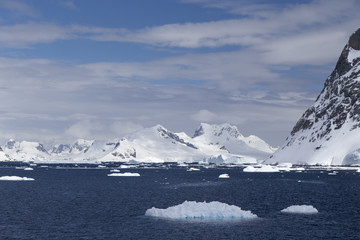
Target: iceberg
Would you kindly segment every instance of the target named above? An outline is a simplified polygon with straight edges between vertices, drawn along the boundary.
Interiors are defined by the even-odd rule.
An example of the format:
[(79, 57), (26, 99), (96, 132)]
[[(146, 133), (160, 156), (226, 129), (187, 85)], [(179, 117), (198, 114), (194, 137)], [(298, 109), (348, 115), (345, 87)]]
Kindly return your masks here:
[(3, 181), (33, 181), (36, 179), (24, 177), (14, 176), (2, 176), (1, 178), (0, 176), (0, 180)]
[(293, 205), (281, 210), (281, 212), (286, 213), (304, 214), (314, 214), (318, 213), (318, 210), (312, 206), (310, 205)]
[(138, 177), (141, 175), (138, 173), (124, 172), (126, 173), (113, 173), (106, 175), (108, 176), (112, 176), (127, 177)]
[(231, 177), (227, 174), (220, 174), (218, 178), (229, 178)]
[(200, 169), (191, 167), (192, 168), (190, 168), (186, 171), (200, 171)]
[(259, 167), (248, 166), (242, 170), (244, 171), (242, 172), (279, 172), (279, 168), (274, 166), (267, 165), (263, 165)]
[(146, 211), (145, 215), (147, 216), (166, 219), (187, 220), (236, 220), (253, 219), (258, 217), (250, 211), (244, 211), (239, 207), (232, 205), (215, 201), (207, 203), (208, 202), (185, 201), (184, 203), (164, 209), (159, 209), (154, 207)]

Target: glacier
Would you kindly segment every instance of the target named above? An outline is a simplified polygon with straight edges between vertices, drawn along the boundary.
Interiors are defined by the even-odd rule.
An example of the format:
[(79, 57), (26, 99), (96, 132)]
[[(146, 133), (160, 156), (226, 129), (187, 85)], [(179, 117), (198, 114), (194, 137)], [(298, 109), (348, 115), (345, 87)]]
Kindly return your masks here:
[(181, 204), (164, 209), (159, 209), (154, 207), (149, 209), (145, 212), (145, 216), (167, 219), (186, 220), (231, 220), (238, 219), (236, 220), (254, 219), (258, 217), (250, 211), (244, 211), (239, 207), (232, 205), (215, 201), (207, 203), (207, 202), (186, 201)]

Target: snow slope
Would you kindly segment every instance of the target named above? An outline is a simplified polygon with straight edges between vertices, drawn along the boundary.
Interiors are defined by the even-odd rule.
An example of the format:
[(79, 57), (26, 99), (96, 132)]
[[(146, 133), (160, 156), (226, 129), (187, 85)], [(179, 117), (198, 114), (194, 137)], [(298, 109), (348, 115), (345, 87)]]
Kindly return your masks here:
[(273, 156), (265, 162), (270, 163), (275, 163), (288, 162), (300, 164), (342, 165), (353, 164), (360, 164), (360, 76), (360, 28), (352, 34), (343, 50), (334, 70), (327, 79), (322, 90), (315, 103), (307, 110), (296, 124), (293, 129), (285, 144), (275, 152)]

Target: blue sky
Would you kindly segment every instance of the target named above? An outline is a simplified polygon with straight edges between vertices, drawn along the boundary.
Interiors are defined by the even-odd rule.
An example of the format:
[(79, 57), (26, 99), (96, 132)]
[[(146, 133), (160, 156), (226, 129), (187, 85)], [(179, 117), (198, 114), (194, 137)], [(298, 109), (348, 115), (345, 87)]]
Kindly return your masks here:
[(236, 125), (244, 135), (255, 134), (275, 146), (281, 145), (302, 113), (311, 105), (321, 90), (325, 80), (332, 70), (350, 34), (360, 27), (359, 0), (340, 1), (323, 0), (315, 1), (167, 0), (147, 1), (143, 0), (119, 1), (75, 0), (71, 1), (49, 0), (0, 0), (0, 130), (0, 139), (3, 143), (8, 139), (39, 141), (49, 145), (62, 142), (71, 142), (78, 138), (93, 139), (106, 139), (120, 137), (134, 131), (160, 124), (173, 131), (184, 131), (191, 135), (201, 122), (217, 124), (227, 122)]

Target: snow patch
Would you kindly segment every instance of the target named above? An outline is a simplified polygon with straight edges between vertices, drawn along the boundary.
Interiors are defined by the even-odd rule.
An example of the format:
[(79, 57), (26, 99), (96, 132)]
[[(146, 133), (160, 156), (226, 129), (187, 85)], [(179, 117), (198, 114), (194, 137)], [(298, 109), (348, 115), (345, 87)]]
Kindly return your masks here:
[(360, 57), (360, 51), (358, 50), (356, 50), (350, 47), (349, 49), (348, 58), (348, 62), (351, 63), (353, 62), (353, 60)]
[(293, 205), (281, 210), (281, 212), (286, 213), (304, 214), (314, 214), (318, 213), (318, 210), (312, 206), (310, 205)]
[(14, 176), (2, 176), (1, 178), (0, 176), (0, 180), (3, 181), (33, 181), (36, 179), (24, 177)]
[(250, 211), (245, 211), (238, 207), (233, 205), (228, 205), (228, 204), (215, 201), (209, 203), (205, 202), (185, 201), (184, 203), (164, 209), (159, 209), (154, 207), (146, 211), (145, 215), (148, 216), (167, 219), (190, 220), (229, 220), (236, 219), (240, 220), (247, 219), (253, 219), (258, 217)]

